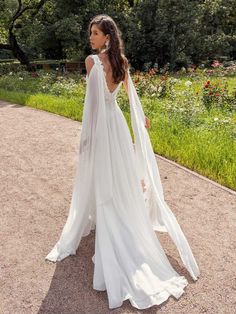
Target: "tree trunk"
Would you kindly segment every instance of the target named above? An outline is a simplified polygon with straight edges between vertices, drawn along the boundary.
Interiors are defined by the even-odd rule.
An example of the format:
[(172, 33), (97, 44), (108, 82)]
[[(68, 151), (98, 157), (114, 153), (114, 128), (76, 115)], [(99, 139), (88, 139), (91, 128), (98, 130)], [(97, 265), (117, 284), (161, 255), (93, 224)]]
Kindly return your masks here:
[(14, 56), (14, 57), (18, 59), (22, 65), (26, 66), (27, 70), (30, 71), (32, 70), (32, 65), (31, 67), (29, 59), (27, 56), (17, 43), (17, 41), (16, 37), (13, 32), (14, 28), (14, 25), (17, 19), (21, 17), (23, 13), (29, 10), (32, 10), (31, 18), (32, 22), (33, 20), (39, 11), (43, 6), (47, 0), (40, 0), (39, 3), (34, 6), (23, 6), (22, 1), (23, 0), (18, 0), (18, 7), (14, 15), (13, 14), (12, 20), (10, 23), (8, 31), (9, 32), (8, 41), (9, 39), (9, 44), (0, 44), (0, 49), (4, 49), (11, 50)]
[(15, 58), (17, 58), (20, 62), (21, 64), (26, 66), (27, 70), (31, 70), (31, 68), (30, 63), (28, 58), (24, 52), (20, 47), (17, 42), (16, 38), (12, 31), (10, 31), (9, 34), (9, 42), (11, 49), (12, 52)]

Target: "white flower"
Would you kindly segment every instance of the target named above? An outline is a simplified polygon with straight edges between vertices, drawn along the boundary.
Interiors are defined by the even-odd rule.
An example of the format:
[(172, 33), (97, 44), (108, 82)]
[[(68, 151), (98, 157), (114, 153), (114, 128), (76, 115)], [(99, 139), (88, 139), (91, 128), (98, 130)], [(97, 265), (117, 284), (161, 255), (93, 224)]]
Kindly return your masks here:
[(23, 77), (19, 77), (19, 80), (23, 80)]
[(220, 118), (216, 117), (215, 116), (214, 121), (218, 121), (219, 119)]
[(159, 94), (162, 90), (163, 89), (162, 86), (159, 86), (158, 89)]
[(12, 75), (13, 73), (14, 72), (9, 72), (9, 75)]
[(157, 87), (153, 85), (151, 85), (151, 89), (154, 93), (155, 92), (157, 91)]
[(185, 84), (186, 87), (188, 87), (192, 85), (192, 82), (190, 81), (186, 81)]
[(179, 80), (176, 78), (171, 78), (171, 82), (174, 83), (175, 83)]

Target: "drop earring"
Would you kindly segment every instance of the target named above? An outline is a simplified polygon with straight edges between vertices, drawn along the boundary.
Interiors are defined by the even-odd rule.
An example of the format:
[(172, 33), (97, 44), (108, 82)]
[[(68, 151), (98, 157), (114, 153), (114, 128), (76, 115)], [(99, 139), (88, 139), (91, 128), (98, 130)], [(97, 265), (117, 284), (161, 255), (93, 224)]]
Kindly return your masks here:
[[(103, 48), (101, 48), (100, 52), (104, 52), (103, 53), (108, 51), (109, 47), (110, 49), (109, 40), (107, 40), (104, 45)], [(105, 45), (105, 49), (104, 47)]]
[(106, 50), (110, 49), (109, 48), (109, 41), (106, 41), (105, 44)]

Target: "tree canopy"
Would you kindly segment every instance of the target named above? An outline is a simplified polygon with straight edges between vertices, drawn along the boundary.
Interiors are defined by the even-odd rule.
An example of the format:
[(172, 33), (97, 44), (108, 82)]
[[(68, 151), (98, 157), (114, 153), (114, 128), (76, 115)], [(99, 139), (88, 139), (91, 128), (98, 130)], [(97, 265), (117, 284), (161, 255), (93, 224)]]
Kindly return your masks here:
[(193, 63), (198, 64), (207, 59), (214, 59), (222, 57), (230, 59), (236, 59), (236, 0), (153, 0), (131, 1), (105, 0), (101, 1), (95, 0), (70, 0), (66, 1), (60, 0), (0, 0), (0, 59), (12, 56), (18, 59), (25, 65), (29, 64), (29, 60), (40, 58), (61, 59), (84, 59), (91, 51), (87, 36), (87, 30), (89, 22), (96, 14), (105, 13), (111, 16), (116, 22), (121, 31), (125, 46), (125, 52), (131, 64), (140, 70), (146, 62), (157, 63), (162, 66), (169, 62), (171, 69)]

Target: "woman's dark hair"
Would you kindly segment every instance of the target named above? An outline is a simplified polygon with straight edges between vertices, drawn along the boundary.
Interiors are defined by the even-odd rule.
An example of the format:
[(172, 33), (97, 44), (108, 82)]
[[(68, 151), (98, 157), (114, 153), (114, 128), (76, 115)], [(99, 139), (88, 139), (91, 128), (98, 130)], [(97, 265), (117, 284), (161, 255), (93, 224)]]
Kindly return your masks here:
[(109, 34), (110, 36), (109, 43), (109, 47), (107, 51), (108, 56), (112, 69), (112, 74), (114, 83), (118, 83), (125, 79), (125, 73), (128, 67), (128, 61), (124, 54), (124, 46), (123, 41), (121, 38), (122, 33), (121, 33), (113, 19), (109, 15), (101, 14), (94, 17), (90, 22), (88, 30), (88, 35), (91, 36), (91, 29), (93, 24), (96, 24), (99, 29), (106, 35)]

